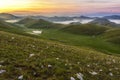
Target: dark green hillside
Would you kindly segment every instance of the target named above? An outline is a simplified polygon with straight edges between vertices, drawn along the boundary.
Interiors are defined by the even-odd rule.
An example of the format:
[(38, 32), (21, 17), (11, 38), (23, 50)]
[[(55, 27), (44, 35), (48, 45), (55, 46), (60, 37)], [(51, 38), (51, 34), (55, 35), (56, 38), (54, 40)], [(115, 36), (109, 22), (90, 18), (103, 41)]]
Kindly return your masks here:
[(38, 21), (37, 19), (33, 19), (28, 17), (28, 18), (23, 19), (16, 23), (20, 24), (24, 24), (25, 26), (29, 26), (27, 25), (32, 24)]
[(31, 18), (26, 18), (18, 22), (18, 24), (22, 24), (27, 27), (30, 28), (36, 29), (47, 28), (58, 28), (63, 26), (59, 24), (55, 24), (51, 22), (43, 20), (43, 19), (36, 20)]
[(1, 30), (4, 31), (16, 33), (20, 33), (19, 32), (21, 33), (23, 31), (22, 28), (19, 27), (19, 26), (9, 23), (6, 22), (2, 20), (0, 20), (0, 32)]
[(79, 48), (77, 47), (64, 45), (59, 43), (55, 43), (44, 40), (39, 39), (35, 39), (31, 37), (27, 37), (0, 31), (0, 76), (0, 80), (18, 80), (18, 78), (24, 80), (70, 80), (71, 77), (73, 77), (77, 80), (79, 80), (76, 74), (80, 73), (84, 75), (81, 77), (85, 80), (119, 80), (120, 71), (119, 66), (120, 68), (120, 58), (118, 57), (107, 55), (103, 53), (87, 48)]
[(120, 28), (115, 28), (117, 29), (111, 29), (106, 32), (103, 36), (107, 41), (115, 43), (120, 45)]
[(5, 22), (2, 20), (0, 20), (0, 28), (8, 28), (12, 27), (9, 23)]
[(76, 34), (89, 35), (99, 35), (105, 32), (107, 29), (106, 27), (102, 27), (97, 25), (91, 24), (83, 24), (79, 25), (69, 25), (69, 26), (62, 29), (62, 31), (66, 31), (67, 32)]
[(24, 35), (28, 36), (32, 36), (31, 35), (26, 33), (25, 28), (14, 24), (8, 23), (2, 20), (0, 20), (0, 31), (4, 31), (12, 33)]

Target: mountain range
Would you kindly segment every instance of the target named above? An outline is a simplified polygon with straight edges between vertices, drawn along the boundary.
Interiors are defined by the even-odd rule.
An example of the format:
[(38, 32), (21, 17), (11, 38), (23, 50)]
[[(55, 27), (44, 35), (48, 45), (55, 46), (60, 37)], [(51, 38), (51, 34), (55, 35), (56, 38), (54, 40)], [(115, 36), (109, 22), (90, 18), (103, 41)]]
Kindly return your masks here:
[(106, 26), (112, 26), (116, 27), (119, 26), (119, 25), (113, 22), (112, 22), (105, 18), (97, 18), (92, 21), (88, 23), (90, 23), (99, 25)]
[(12, 14), (4, 13), (0, 13), (0, 19), (5, 20), (17, 19), (21, 17), (13, 15)]
[[(35, 19), (43, 19), (49, 21), (65, 21), (77, 19), (95, 19), (100, 17), (94, 17), (82, 16), (84, 15), (80, 16), (76, 16), (72, 17), (68, 16), (55, 16), (51, 17), (43, 16), (17, 16), (7, 13), (0, 13), (0, 19), (7, 20), (15, 19), (19, 19), (29, 17)], [(108, 16), (104, 16), (101, 18), (112, 19), (120, 19), (120, 15), (112, 15)]]

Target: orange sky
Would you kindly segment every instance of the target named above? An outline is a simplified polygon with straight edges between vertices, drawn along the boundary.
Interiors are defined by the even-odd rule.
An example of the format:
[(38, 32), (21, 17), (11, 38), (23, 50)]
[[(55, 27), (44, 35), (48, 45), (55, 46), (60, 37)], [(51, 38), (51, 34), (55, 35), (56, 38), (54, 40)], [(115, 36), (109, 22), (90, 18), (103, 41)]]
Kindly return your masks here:
[(0, 0), (0, 12), (6, 12), (20, 14), (54, 14), (52, 15), (57, 14), (67, 14), (72, 13), (70, 14), (80, 13), (101, 12), (120, 12), (119, 10), (120, 8), (120, 0), (113, 0), (115, 1), (111, 0)]

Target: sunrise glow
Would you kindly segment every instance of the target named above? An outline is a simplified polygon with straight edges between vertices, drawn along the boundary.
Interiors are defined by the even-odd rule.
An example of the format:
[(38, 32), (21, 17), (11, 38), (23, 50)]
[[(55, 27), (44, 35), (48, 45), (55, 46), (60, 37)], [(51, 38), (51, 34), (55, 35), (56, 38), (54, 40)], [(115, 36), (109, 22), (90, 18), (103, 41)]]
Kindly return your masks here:
[(50, 14), (48, 15), (53, 14), (51, 15), (58, 14), (73, 14), (80, 13), (78, 14), (83, 13), (90, 13), (105, 12), (120, 13), (120, 11), (118, 11), (120, 7), (119, 4), (120, 6), (120, 0), (113, 0), (115, 1), (111, 0), (64, 0), (66, 1), (62, 0), (58, 1), (59, 0), (0, 0), (0, 10), (1, 14), (3, 12), (8, 12), (18, 14)]

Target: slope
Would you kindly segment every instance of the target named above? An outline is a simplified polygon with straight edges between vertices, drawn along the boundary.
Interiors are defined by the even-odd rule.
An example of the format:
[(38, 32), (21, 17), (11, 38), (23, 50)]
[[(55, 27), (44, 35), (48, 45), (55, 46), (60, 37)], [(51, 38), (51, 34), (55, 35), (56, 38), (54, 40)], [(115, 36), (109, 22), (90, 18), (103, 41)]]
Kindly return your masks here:
[(21, 78), (27, 80), (70, 80), (71, 77), (75, 77), (73, 78), (78, 79), (76, 75), (78, 73), (84, 74), (82, 75), (83, 79), (88, 80), (101, 80), (101, 78), (104, 80), (117, 80), (119, 79), (120, 71), (119, 66), (120, 68), (120, 58), (118, 57), (107, 55), (100, 52), (95, 51), (95, 50), (84, 48), (79, 48), (72, 46), (68, 46), (58, 43), (56, 43), (44, 40), (36, 39), (30, 37), (22, 36), (5, 32), (4, 31), (0, 31), (0, 62), (1, 68), (0, 66), (0, 71), (2, 71), (0, 74), (0, 79), (3, 80), (16, 80)]
[(44, 28), (42, 29), (46, 28), (48, 29), (51, 28), (58, 28), (62, 26), (59, 24), (55, 24), (51, 22), (43, 20), (44, 19), (35, 20), (37, 19), (28, 18), (26, 18), (18, 22), (18, 24), (21, 24), (29, 28), (37, 29), (41, 29)]
[(79, 34), (80, 36), (80, 34), (85, 35), (99, 35), (105, 32), (107, 29), (106, 27), (102, 27), (94, 24), (82, 24), (78, 25), (70, 25), (62, 29), (62, 31), (63, 31), (75, 34)]
[(116, 29), (113, 28), (107, 31), (103, 34), (103, 38), (107, 41), (118, 44), (120, 45), (120, 28), (114, 28)]

